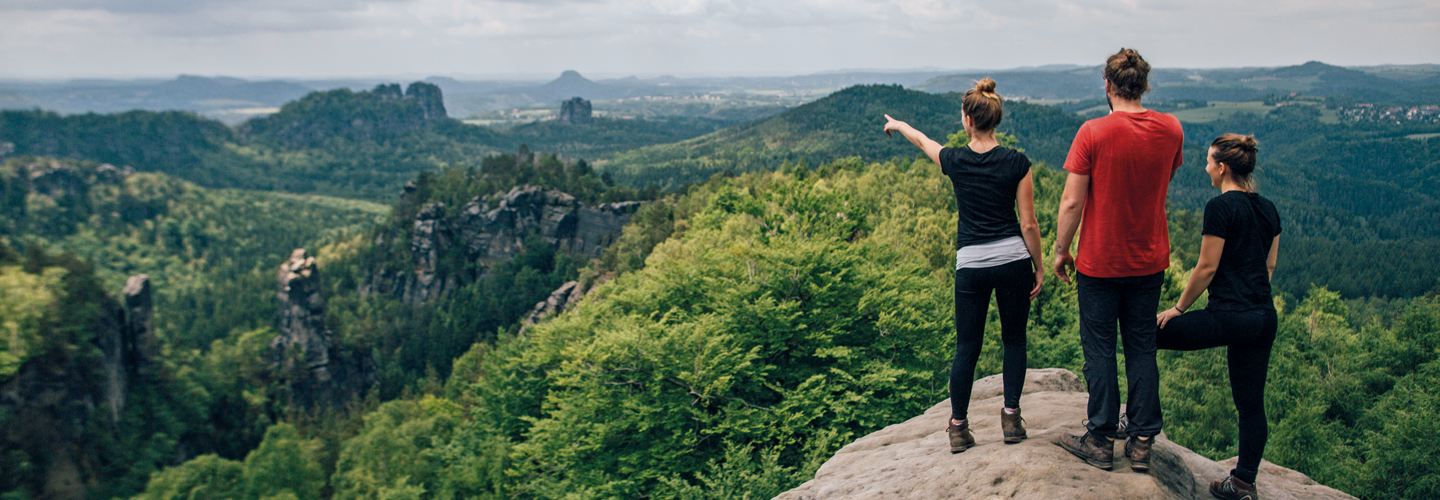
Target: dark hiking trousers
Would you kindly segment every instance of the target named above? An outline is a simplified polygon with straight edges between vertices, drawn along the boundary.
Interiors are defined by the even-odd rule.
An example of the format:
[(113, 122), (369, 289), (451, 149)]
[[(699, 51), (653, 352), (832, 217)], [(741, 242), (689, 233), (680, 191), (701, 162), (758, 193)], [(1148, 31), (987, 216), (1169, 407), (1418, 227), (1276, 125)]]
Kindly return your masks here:
[(1238, 416), (1239, 449), (1236, 469), (1231, 474), (1248, 483), (1254, 484), (1268, 434), (1264, 405), (1264, 388), (1267, 376), (1268, 364), (1277, 329), (1277, 312), (1269, 308), (1243, 312), (1201, 310), (1188, 312), (1171, 320), (1158, 332), (1158, 345), (1159, 349), (1189, 351), (1227, 346), (1227, 361), (1232, 395)]
[(1001, 324), (1001, 336), (1004, 347), (1002, 374), (1005, 407), (1018, 408), (1026, 372), (1026, 326), (1029, 310), (1029, 292), (1034, 288), (1034, 277), (1030, 258), (997, 266), (984, 268), (963, 268), (956, 271), (955, 288), (955, 307), (957, 342), (956, 353), (952, 363), (949, 382), (953, 419), (966, 420), (977, 361), (981, 351), (987, 313), (992, 291), (995, 296)]
[(1145, 276), (1110, 278), (1090, 277), (1077, 272), (1077, 285), (1081, 340), (1085, 363), (1083, 369), (1089, 392), (1087, 429), (1098, 435), (1115, 438), (1120, 406), (1116, 356), (1117, 321), (1122, 338), (1128, 383), (1127, 397), (1128, 435), (1150, 437), (1161, 433), (1162, 415), (1158, 391), (1158, 368), (1156, 362), (1156, 311), (1163, 281), (1163, 272)]

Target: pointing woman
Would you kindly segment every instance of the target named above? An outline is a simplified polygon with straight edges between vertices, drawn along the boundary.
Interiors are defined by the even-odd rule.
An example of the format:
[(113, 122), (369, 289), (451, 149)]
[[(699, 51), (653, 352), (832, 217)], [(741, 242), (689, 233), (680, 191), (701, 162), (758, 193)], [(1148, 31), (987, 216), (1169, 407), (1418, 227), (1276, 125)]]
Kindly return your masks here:
[(1026, 325), (1030, 301), (1037, 297), (1044, 281), (1040, 232), (1035, 216), (1030, 162), (1023, 153), (999, 145), (994, 130), (1003, 118), (1003, 100), (995, 92), (996, 82), (986, 77), (965, 93), (962, 100), (963, 126), (971, 141), (961, 148), (944, 147), (906, 123), (886, 115), (885, 134), (898, 131), (930, 157), (952, 181), (959, 214), (954, 295), (957, 344), (950, 375), (952, 415), (947, 429), (952, 453), (962, 452), (975, 444), (968, 422), (968, 406), (976, 365), (981, 349), (988, 306), (993, 291), (999, 308), (1004, 355), (1003, 360), (1004, 406), (1000, 419), (1005, 443), (1016, 443), (1026, 438), (1019, 406), (1026, 370)]

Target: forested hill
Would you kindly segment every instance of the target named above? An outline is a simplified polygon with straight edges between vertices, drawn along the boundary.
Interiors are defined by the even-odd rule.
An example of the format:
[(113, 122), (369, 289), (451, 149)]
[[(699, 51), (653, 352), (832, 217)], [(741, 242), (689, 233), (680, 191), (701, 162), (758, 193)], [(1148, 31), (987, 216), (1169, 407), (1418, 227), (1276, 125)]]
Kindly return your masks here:
[[(917, 155), (917, 149), (901, 137), (890, 137), (881, 132), (885, 114), (910, 123), (936, 140), (944, 143), (946, 136), (961, 129), (961, 93), (930, 94), (893, 85), (852, 86), (826, 97), (758, 122), (737, 126), (678, 143), (644, 147), (618, 155), (602, 168), (612, 173), (618, 181), (641, 185), (673, 186), (699, 181), (723, 171), (745, 172), (777, 168), (783, 162), (817, 164), (839, 158), (858, 157), (873, 161)], [(1043, 161), (1058, 169), (1082, 119), (1053, 107), (1008, 100), (1005, 105), (1006, 115), (998, 130), (1018, 137), (1033, 161)]]
[(107, 115), (90, 114), (64, 116), (48, 111), (0, 111), (0, 154), (49, 156), (109, 163), (144, 171), (165, 173), (210, 188), (235, 188), (317, 194), (385, 201), (394, 200), (403, 184), (422, 172), (448, 166), (477, 167), (484, 157), (528, 145), (533, 150), (552, 152), (574, 159), (605, 158), (617, 152), (655, 144), (670, 143), (714, 131), (733, 122), (700, 118), (676, 118), (657, 120), (618, 120), (601, 118), (585, 125), (565, 125), (550, 121), (518, 126), (505, 131), (471, 125), (446, 117), (438, 87), (417, 81), (402, 92), (398, 85), (381, 85), (367, 93), (342, 90), (312, 93), (283, 107), (278, 114), (244, 123), (237, 130), (191, 113), (136, 111)]

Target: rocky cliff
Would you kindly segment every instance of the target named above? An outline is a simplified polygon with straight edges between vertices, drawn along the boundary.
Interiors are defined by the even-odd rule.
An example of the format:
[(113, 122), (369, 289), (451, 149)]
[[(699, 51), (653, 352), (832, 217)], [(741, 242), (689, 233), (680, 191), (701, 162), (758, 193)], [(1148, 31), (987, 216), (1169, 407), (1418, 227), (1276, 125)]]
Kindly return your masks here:
[(558, 117), (558, 122), (567, 125), (575, 125), (593, 123), (592, 108), (591, 102), (580, 97), (575, 97), (563, 102)]
[(369, 358), (359, 354), (343, 355), (335, 344), (331, 332), (325, 323), (324, 307), (319, 270), (313, 257), (307, 256), (304, 249), (295, 249), (288, 260), (278, 268), (278, 303), (277, 334), (269, 344), (270, 361), (290, 375), (293, 401), (304, 408), (341, 405), (374, 384), (375, 367)]
[[(533, 234), (556, 250), (576, 255), (597, 256), (617, 238), (641, 202), (608, 203), (595, 206), (588, 205), (561, 191), (533, 186), (518, 186), (505, 193), (498, 193), (486, 198), (476, 197), (452, 214), (443, 203), (430, 203), (423, 206), (409, 225), (409, 266), (401, 269), (381, 268), (362, 281), (359, 291), (362, 295), (380, 294), (393, 296), (413, 305), (420, 305), (433, 300), (464, 283), (482, 276), (489, 266), (510, 259), (524, 250), (526, 236)], [(440, 261), (453, 253), (456, 257), (477, 265), (479, 275), (468, 275), (446, 271)], [(386, 236), (381, 236), (376, 244), (383, 244)]]
[[(1081, 432), (1087, 399), (1083, 384), (1074, 374), (1061, 369), (1029, 370), (1022, 405), (1029, 438), (1019, 444), (1003, 445), (999, 422), (1002, 386), (998, 375), (976, 381), (972, 398), (970, 419), (978, 445), (960, 454), (950, 454), (945, 429), (950, 412), (949, 400), (940, 402), (918, 417), (885, 428), (845, 446), (819, 469), (814, 479), (778, 496), (776, 500), (915, 499), (1007, 498), (1040, 500), (1085, 499), (1211, 499), (1207, 484), (1227, 474), (1235, 459), (1216, 463), (1160, 436), (1153, 448), (1150, 474), (1134, 473), (1123, 458), (1123, 442), (1116, 441), (1117, 458), (1114, 471), (1104, 471), (1090, 466), (1053, 443), (1062, 432)], [(1259, 494), (1267, 500), (1314, 499), (1350, 499), (1354, 497), (1324, 486), (1295, 471), (1263, 461), (1258, 482)]]
[(246, 138), (259, 138), (278, 145), (290, 148), (321, 147), (336, 139), (360, 142), (380, 140), (423, 129), (428, 123), (447, 119), (441, 91), (436, 85), (415, 81), (402, 91), (399, 84), (382, 84), (367, 92), (355, 92), (345, 89), (315, 92), (283, 106), (278, 113), (244, 122), (237, 130)]
[(95, 358), (71, 355), (63, 350), (54, 350), (26, 361), (14, 375), (0, 384), (0, 410), (9, 417), (10, 425), (0, 431), (0, 452), (12, 457), (30, 457), (28, 462), (43, 464), (44, 475), (40, 489), (43, 499), (82, 499), (86, 497), (87, 478), (93, 478), (104, 465), (95, 463), (87, 449), (95, 447), (94, 436), (87, 436), (97, 418), (104, 422), (102, 428), (114, 428), (125, 409), (130, 388), (145, 371), (157, 354), (152, 327), (152, 298), (148, 277), (141, 275), (129, 278), (121, 302), (105, 296), (98, 305), (100, 310), (90, 326), (91, 340), (100, 355)]

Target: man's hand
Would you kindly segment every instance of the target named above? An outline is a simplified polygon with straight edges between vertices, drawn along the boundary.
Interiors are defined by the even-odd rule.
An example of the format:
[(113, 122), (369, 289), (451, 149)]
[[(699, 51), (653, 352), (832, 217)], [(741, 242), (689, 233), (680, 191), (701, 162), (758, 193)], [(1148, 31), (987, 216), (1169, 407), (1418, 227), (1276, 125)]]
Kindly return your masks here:
[(1060, 250), (1055, 252), (1055, 256), (1053, 265), (1053, 269), (1058, 278), (1065, 283), (1071, 283), (1070, 272), (1075, 270), (1075, 263), (1074, 258), (1068, 250)]
[(891, 131), (899, 131), (904, 127), (908, 127), (908, 124), (902, 121), (895, 120), (887, 114), (883, 116), (888, 120), (884, 127), (884, 131), (887, 136), (891, 136)]

